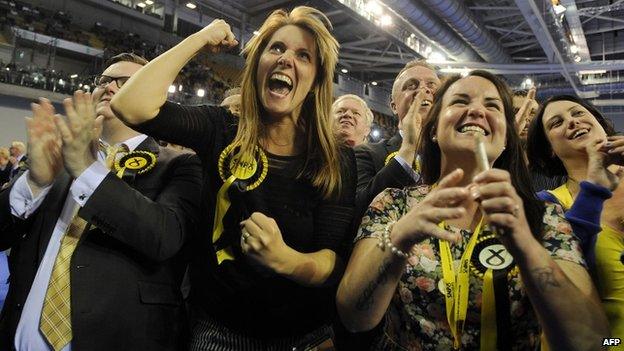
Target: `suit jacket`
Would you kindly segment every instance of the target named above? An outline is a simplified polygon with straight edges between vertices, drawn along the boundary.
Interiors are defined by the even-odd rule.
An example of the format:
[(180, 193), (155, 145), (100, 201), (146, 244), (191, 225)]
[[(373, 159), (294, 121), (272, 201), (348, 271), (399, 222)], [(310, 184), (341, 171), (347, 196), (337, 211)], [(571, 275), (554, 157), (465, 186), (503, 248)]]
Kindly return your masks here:
[(360, 220), (368, 206), (377, 195), (387, 188), (401, 188), (415, 184), (411, 175), (407, 173), (401, 164), (393, 158), (385, 166), (385, 161), (389, 154), (399, 150), (402, 142), (402, 136), (398, 133), (389, 139), (383, 139), (376, 143), (368, 143), (358, 146), (354, 149), (356, 157), (358, 178), (356, 198), (356, 221)]
[[(79, 211), (79, 215), (93, 226), (84, 232), (72, 257), (70, 270), (73, 338), (71, 347), (75, 350), (178, 350), (184, 342), (185, 318), (180, 287), (187, 263), (184, 246), (192, 228), (196, 226), (201, 196), (201, 167), (197, 156), (160, 147), (152, 138), (148, 138), (136, 148), (158, 154), (155, 168), (132, 179), (119, 179), (111, 171)], [(25, 222), (11, 215), (9, 204), (10, 187), (0, 193), (0, 250), (11, 247), (10, 265), (11, 273), (9, 292), (0, 319), (0, 349), (13, 348), (16, 328), (32, 283), (64, 204), (72, 180), (67, 173), (61, 173), (40, 206)]]
[(10, 163), (9, 163), (5, 166), (7, 167), (3, 170), (0, 170), (0, 187), (4, 184), (10, 180), (12, 171), (12, 167)]
[(18, 165), (18, 167), (12, 168), (11, 167), (10, 175), (10, 179), (14, 178), (17, 174), (27, 169), (28, 167), (28, 155), (26, 154), (19, 160)]

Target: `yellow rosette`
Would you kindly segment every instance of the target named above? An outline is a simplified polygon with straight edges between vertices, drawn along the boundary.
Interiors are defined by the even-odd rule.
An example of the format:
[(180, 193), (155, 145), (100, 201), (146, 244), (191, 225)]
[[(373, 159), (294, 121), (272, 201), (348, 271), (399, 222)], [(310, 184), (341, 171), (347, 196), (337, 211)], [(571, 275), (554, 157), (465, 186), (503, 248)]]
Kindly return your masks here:
[[(234, 146), (230, 143), (222, 152), (219, 157), (218, 166), (219, 175), (224, 183), (220, 188), (218, 192), (213, 227), (212, 240), (213, 246), (221, 238), (224, 228), (223, 219), (231, 204), (228, 191), (232, 184), (237, 180), (247, 180), (248, 184), (244, 189), (246, 192), (252, 190), (259, 186), (265, 178), (268, 171), (268, 160), (263, 150), (256, 145), (253, 155), (245, 154), (235, 154)], [(235, 260), (231, 246), (228, 246), (224, 248), (216, 250), (217, 261), (219, 265), (226, 260)]]

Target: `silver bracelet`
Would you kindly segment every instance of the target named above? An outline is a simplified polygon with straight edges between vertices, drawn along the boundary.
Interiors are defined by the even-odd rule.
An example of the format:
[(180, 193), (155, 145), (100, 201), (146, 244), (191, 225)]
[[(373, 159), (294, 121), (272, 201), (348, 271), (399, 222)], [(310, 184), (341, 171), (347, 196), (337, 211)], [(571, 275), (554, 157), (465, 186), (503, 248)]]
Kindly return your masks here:
[(378, 244), (376, 245), (384, 251), (388, 248), (392, 253), (401, 258), (408, 258), (413, 256), (413, 253), (407, 253), (397, 248), (391, 241), (390, 234), (396, 222), (392, 222), (386, 226), (386, 228), (382, 235)]

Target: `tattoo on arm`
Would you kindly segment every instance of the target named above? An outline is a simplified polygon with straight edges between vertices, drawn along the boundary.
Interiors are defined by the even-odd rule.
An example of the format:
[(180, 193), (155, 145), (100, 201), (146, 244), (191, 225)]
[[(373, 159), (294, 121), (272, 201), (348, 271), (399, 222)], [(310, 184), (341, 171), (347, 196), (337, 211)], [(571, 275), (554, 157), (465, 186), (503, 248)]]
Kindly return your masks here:
[(374, 294), (376, 290), (380, 285), (384, 284), (387, 280), (387, 275), (388, 269), (392, 261), (392, 257), (385, 257), (378, 269), (377, 275), (376, 275), (374, 280), (370, 282), (362, 292), (355, 305), (356, 309), (360, 311), (368, 311), (374, 302)]
[(535, 284), (538, 290), (543, 293), (549, 292), (553, 289), (559, 288), (561, 285), (555, 276), (552, 267), (541, 267), (543, 268), (532, 269), (531, 274), (535, 280)]

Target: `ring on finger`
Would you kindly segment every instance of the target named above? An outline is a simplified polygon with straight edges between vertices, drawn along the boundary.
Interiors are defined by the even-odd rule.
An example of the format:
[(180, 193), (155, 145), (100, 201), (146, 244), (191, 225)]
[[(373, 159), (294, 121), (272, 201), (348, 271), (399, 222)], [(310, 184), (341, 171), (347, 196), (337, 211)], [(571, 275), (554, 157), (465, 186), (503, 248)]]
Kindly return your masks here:
[(244, 228), (241, 230), (241, 234), (244, 241), (252, 235)]
[(513, 209), (512, 214), (514, 217), (518, 218), (519, 214), (519, 205), (515, 205)]

